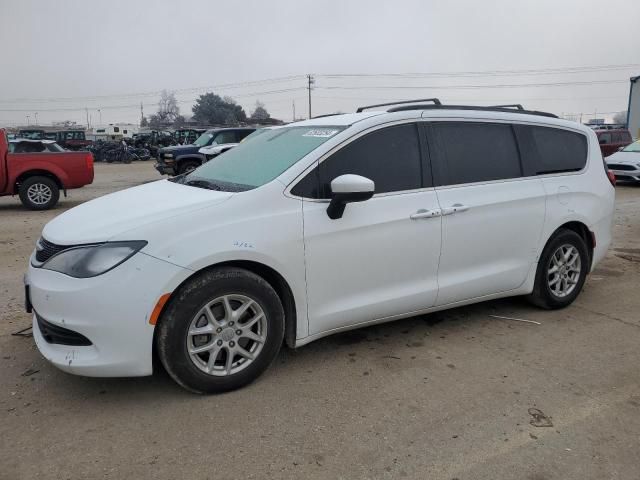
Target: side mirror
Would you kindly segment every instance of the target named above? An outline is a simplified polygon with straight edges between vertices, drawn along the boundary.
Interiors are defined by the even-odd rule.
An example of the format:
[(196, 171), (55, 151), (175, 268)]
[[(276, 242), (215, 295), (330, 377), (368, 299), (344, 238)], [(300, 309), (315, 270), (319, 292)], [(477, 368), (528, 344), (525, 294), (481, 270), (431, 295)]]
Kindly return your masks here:
[(326, 211), (330, 219), (338, 219), (342, 217), (347, 203), (365, 201), (369, 199), (373, 196), (375, 189), (375, 185), (373, 181), (365, 177), (352, 174), (346, 174), (335, 178), (331, 183), (332, 199)]

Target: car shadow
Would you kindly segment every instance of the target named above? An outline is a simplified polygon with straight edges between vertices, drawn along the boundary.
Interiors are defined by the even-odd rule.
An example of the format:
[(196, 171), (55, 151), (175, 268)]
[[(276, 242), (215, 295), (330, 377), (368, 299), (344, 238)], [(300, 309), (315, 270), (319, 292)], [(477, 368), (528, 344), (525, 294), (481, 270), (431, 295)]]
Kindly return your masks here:
[[(538, 311), (519, 298), (510, 298), (481, 303), (361, 328), (329, 336), (295, 350), (283, 347), (273, 364), (262, 377), (252, 384), (239, 390), (221, 395), (237, 395), (244, 391), (277, 388), (268, 382), (276, 382), (281, 388), (283, 384), (296, 384), (308, 377), (311, 371), (321, 368), (324, 362), (342, 358), (348, 362), (354, 355), (354, 349), (361, 349), (359, 361), (372, 362), (382, 354), (384, 358), (395, 358), (388, 353), (403, 348), (430, 348), (436, 340), (441, 341), (449, 336), (468, 335), (469, 326), (480, 322), (495, 321), (490, 315), (510, 315), (504, 312), (518, 311), (524, 317), (528, 311)], [(185, 390), (174, 382), (158, 361), (154, 358), (154, 372), (153, 376), (130, 378), (94, 378), (69, 375), (46, 363), (42, 367), (51, 377), (46, 388), (55, 390), (51, 395), (76, 397), (80, 394), (84, 398), (90, 397), (97, 401), (105, 397), (124, 404), (174, 399), (203, 398)], [(368, 358), (363, 354), (362, 346), (367, 353)]]

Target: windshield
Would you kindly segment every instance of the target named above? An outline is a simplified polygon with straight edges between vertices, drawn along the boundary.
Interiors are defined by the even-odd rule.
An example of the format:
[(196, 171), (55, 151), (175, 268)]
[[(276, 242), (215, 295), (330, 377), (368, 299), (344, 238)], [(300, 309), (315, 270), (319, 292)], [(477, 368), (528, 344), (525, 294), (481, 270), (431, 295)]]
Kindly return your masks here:
[(201, 135), (201, 136), (197, 138), (194, 144), (200, 147), (202, 147), (208, 145), (211, 139), (214, 135), (212, 133), (206, 132)]
[(230, 184), (240, 187), (244, 190), (255, 188), (270, 182), (309, 153), (345, 128), (344, 126), (318, 127), (299, 127), (293, 126), (262, 131), (245, 140), (236, 147), (215, 159), (201, 166), (185, 178), (184, 183), (188, 183), (191, 179), (205, 180), (222, 186)]
[(627, 152), (640, 152), (640, 140), (637, 141), (625, 147), (622, 151)]

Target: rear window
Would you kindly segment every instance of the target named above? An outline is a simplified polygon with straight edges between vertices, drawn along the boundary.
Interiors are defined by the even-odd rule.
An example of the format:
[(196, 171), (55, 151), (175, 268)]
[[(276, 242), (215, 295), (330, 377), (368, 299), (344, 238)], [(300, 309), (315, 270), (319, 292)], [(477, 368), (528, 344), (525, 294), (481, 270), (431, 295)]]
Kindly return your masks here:
[(431, 127), (435, 143), (434, 170), (438, 185), (450, 185), (516, 178), (522, 175), (517, 145), (511, 125), (505, 124), (498, 124), (475, 122), (434, 122)]
[[(576, 171), (582, 170), (586, 166), (587, 156), (587, 140), (584, 134), (556, 128), (517, 125), (516, 129), (519, 137), (525, 175), (536, 175)], [(611, 135), (607, 133), (609, 140)]]

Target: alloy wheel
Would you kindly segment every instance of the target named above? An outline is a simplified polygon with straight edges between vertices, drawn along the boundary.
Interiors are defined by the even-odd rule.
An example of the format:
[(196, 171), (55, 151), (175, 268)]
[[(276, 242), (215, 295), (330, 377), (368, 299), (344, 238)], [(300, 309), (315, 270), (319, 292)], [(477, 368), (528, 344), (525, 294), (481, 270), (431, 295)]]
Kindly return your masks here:
[(188, 353), (191, 360), (196, 367), (205, 373), (215, 376), (226, 376), (236, 374), (250, 365), (259, 355), (266, 341), (267, 333), (267, 323), (265, 314), (263, 309), (257, 301), (244, 295), (236, 294), (230, 294), (216, 298), (207, 304), (195, 315), (190, 323), (186, 340)]
[(574, 290), (580, 279), (581, 269), (581, 260), (579, 251), (575, 246), (568, 244), (564, 244), (557, 249), (553, 254), (549, 263), (547, 271), (547, 284), (552, 294), (557, 297), (561, 298), (570, 295)]

